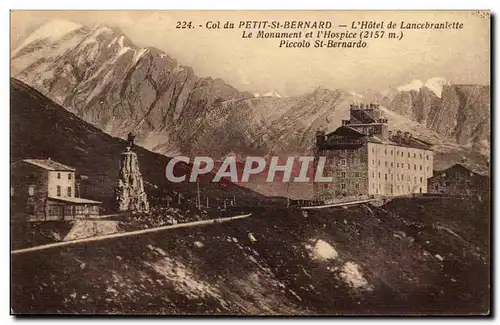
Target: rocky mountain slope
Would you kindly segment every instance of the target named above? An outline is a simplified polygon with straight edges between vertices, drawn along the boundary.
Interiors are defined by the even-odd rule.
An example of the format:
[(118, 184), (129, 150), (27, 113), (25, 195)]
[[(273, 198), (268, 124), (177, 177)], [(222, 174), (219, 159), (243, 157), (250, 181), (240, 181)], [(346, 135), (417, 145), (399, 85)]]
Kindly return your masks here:
[[(53, 22), (40, 28), (12, 53), (12, 76), (22, 80), (81, 118), (113, 136), (123, 137), (130, 131), (137, 133), (139, 142), (146, 148), (160, 153), (174, 155), (181, 153), (186, 155), (207, 154), (215, 158), (223, 157), (231, 152), (243, 155), (257, 155), (275, 154), (288, 155), (309, 153), (313, 145), (315, 131), (319, 128), (332, 130), (341, 124), (341, 118), (347, 118), (349, 102), (363, 100), (363, 96), (350, 91), (319, 88), (309, 94), (287, 98), (273, 92), (259, 97), (249, 93), (241, 92), (219, 79), (198, 78), (191, 68), (179, 64), (165, 53), (153, 48), (138, 48), (118, 29), (102, 25), (91, 29), (68, 22)], [(471, 150), (489, 156), (489, 86), (449, 85), (439, 78), (425, 83), (415, 82), (376, 97), (387, 109), (390, 122), (437, 144), (437, 149), (460, 151), (468, 155)], [(59, 31), (56, 35), (48, 34), (50, 24), (55, 24)]]
[(380, 207), (369, 205), (311, 213), (306, 216), (295, 210), (275, 209), (255, 210), (252, 217), (228, 223), (195, 228), (178, 229), (145, 235), (106, 240), (45, 250), (12, 256), (12, 309), (14, 313), (167, 314), (333, 315), (369, 314), (390, 315), (412, 314), (425, 315), (453, 315), (488, 314), (490, 310), (490, 267), (488, 230), (489, 224), (489, 203), (461, 199), (421, 198), (417, 199), (398, 199)]

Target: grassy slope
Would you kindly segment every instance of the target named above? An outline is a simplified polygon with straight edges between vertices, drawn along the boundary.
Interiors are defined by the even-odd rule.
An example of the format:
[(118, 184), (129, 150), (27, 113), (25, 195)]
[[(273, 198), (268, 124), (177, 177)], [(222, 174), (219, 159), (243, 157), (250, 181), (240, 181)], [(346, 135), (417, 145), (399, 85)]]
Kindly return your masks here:
[[(114, 189), (116, 185), (120, 155), (125, 150), (127, 143), (123, 140), (109, 136), (95, 127), (85, 122), (30, 87), (15, 79), (11, 79), (11, 162), (27, 158), (38, 158), (45, 159), (50, 157), (54, 160), (76, 167), (78, 173), (89, 177), (84, 186), (85, 197), (102, 201), (106, 205), (110, 206), (113, 199)], [(174, 191), (183, 193), (190, 197), (194, 197), (196, 190), (196, 183), (169, 183), (165, 176), (165, 168), (170, 158), (160, 155), (139, 147), (134, 147), (134, 151), (138, 154), (139, 164), (146, 183), (158, 186), (146, 186), (149, 196), (163, 196)], [(263, 200), (263, 196), (229, 182), (211, 183), (213, 173), (202, 176), (200, 182), (201, 192), (214, 198), (235, 194), (240, 202), (248, 204)], [(179, 168), (185, 172), (190, 170), (190, 166), (178, 164)]]

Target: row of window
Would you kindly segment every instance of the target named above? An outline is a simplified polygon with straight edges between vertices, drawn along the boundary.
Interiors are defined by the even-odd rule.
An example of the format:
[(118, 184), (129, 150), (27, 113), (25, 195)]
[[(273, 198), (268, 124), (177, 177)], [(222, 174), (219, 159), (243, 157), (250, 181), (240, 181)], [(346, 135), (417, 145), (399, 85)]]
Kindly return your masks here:
[[(400, 179), (399, 174), (396, 174), (398, 182), (399, 180), (404, 181), (404, 174), (401, 174), (401, 178)], [(388, 179), (388, 175), (386, 172), (385, 175), (384, 179), (387, 181)], [(408, 175), (407, 178), (408, 181), (410, 181), (412, 176)], [(391, 182), (394, 178), (392, 177), (395, 175), (391, 174), (390, 175)], [(379, 171), (378, 173), (378, 177), (380, 180), (381, 176), (381, 174)], [(420, 183), (423, 183), (423, 177), (420, 177)], [(376, 173), (372, 172), (372, 177), (375, 178), (375, 174)], [(414, 181), (416, 184), (417, 180), (417, 177), (414, 177)]]
[[(347, 166), (347, 160), (345, 159), (340, 159), (339, 161), (339, 165), (345, 166), (346, 164)], [(352, 160), (352, 164), (359, 164), (361, 162), (360, 158), (355, 158)]]
[[(72, 187), (67, 187), (67, 196), (70, 197), (72, 196)], [(56, 188), (57, 193), (56, 194), (58, 197), (61, 196), (61, 186), (57, 186), (57, 190)]]
[[(346, 184), (344, 183), (339, 184), (341, 185), (341, 189), (345, 189), (344, 190), (346, 189)], [(354, 184), (355, 189), (359, 189), (359, 184), (357, 183)], [(327, 189), (329, 186), (329, 184), (323, 184), (323, 188)]]
[[(372, 183), (372, 189), (376, 189), (376, 190), (377, 195), (379, 193), (379, 189), (381, 189), (381, 184), (378, 184), (378, 187), (376, 188), (374, 183), (373, 185)], [(397, 185), (397, 192), (399, 192), (404, 190), (404, 186), (402, 185)], [(407, 188), (409, 193), (410, 191), (411, 193), (411, 187), (409, 184)], [(393, 187), (391, 185), (390, 191), (392, 195), (393, 193)], [(419, 187), (419, 192), (422, 193), (422, 187)]]
[[(350, 177), (360, 177), (360, 172), (355, 172), (351, 174), (352, 176)], [(346, 178), (347, 174), (346, 172), (342, 172), (340, 173), (341, 177), (342, 178)]]
[[(68, 180), (71, 180), (72, 178), (72, 173), (68, 173), (67, 176), (68, 176)], [(59, 171), (57, 174), (57, 179), (61, 179), (61, 174)]]
[[(404, 164), (402, 162), (400, 165), (399, 161), (397, 164), (396, 162), (396, 167), (399, 168), (404, 168)], [(385, 167), (389, 167), (389, 162), (387, 161), (385, 161)], [(394, 163), (392, 162), (390, 162), (390, 167), (392, 168), (394, 167)], [(419, 165), (419, 170), (421, 171), (423, 170), (423, 166), (421, 165)], [(416, 169), (417, 171), (417, 166), (415, 163), (413, 166), (415, 171)], [(375, 165), (375, 160), (372, 160), (372, 165)], [(411, 164), (408, 164), (408, 169), (411, 169)], [(427, 171), (429, 171), (429, 166), (426, 167)], [(378, 161), (378, 166), (380, 166), (380, 161)]]
[[(384, 151), (384, 155), (388, 155), (388, 151), (392, 157), (393, 155), (393, 149), (388, 150), (387, 147)], [(404, 157), (404, 153), (403, 151), (399, 152), (397, 149), (395, 153), (397, 157), (398, 156)], [(413, 158), (415, 159), (417, 158), (417, 154), (415, 153), (413, 153)], [(421, 159), (423, 159), (423, 155), (421, 152), (419, 155), (420, 160)], [(426, 160), (429, 160), (429, 154), (426, 154)], [(375, 153), (375, 149), (376, 148), (372, 147), (372, 153)], [(412, 153), (408, 152), (408, 158), (411, 158), (411, 154)], [(380, 148), (379, 147), (377, 151), (380, 152)]]

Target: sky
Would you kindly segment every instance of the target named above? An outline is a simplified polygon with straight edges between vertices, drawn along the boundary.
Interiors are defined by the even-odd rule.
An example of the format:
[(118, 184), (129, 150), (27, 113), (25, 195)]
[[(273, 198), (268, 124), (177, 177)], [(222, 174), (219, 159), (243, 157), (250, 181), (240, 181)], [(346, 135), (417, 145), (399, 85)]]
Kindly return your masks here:
[[(12, 11), (11, 16), (11, 46), (12, 50), (40, 26), (53, 20), (67, 20), (91, 27), (101, 24), (120, 28), (135, 45), (143, 47), (152, 46), (164, 51), (183, 65), (192, 66), (197, 76), (221, 78), (241, 90), (262, 94), (274, 90), (287, 97), (307, 93), (320, 86), (332, 89), (340, 88), (360, 92), (377, 92), (409, 83), (415, 79), (425, 81), (434, 77), (442, 77), (453, 83), (468, 84), (490, 84), (490, 20), (475, 11), (261, 11)], [(366, 48), (359, 49), (317, 48), (278, 48), (278, 40), (252, 39), (242, 39), (242, 29), (209, 29), (197, 27), (208, 22), (223, 22), (264, 21), (331, 21), (334, 25), (343, 24), (350, 26), (356, 21), (396, 22), (398, 26), (402, 22), (462, 22), (464, 28), (460, 30), (405, 30), (402, 40), (382, 39), (368, 41)], [(193, 21), (194, 29), (176, 29), (177, 21)], [(342, 30), (334, 27), (333, 31)]]

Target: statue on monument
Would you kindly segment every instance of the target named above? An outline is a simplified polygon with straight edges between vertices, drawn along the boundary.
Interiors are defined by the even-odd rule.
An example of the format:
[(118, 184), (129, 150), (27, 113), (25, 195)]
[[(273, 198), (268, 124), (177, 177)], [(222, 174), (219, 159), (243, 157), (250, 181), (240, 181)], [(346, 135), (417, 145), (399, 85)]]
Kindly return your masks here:
[(136, 135), (131, 132), (129, 132), (128, 135), (127, 139), (128, 143), (128, 146), (130, 149), (131, 150), (134, 144), (134, 142)]

